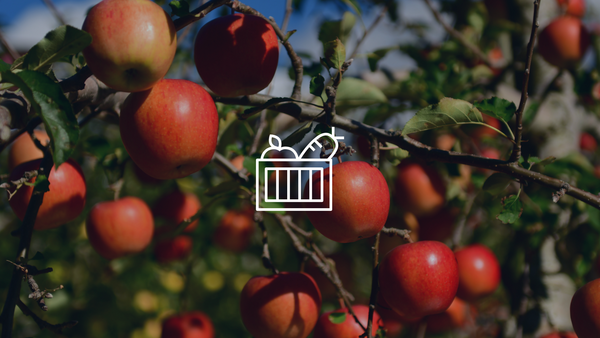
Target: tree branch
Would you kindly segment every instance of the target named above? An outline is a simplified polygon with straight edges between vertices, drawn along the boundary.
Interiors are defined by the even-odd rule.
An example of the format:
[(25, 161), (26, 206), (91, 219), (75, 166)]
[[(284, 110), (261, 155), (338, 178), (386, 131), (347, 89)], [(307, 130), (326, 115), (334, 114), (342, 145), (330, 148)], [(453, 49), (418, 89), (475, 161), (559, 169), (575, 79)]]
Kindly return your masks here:
[(178, 31), (187, 26), (195, 22), (200, 20), (213, 10), (228, 3), (230, 0), (211, 0), (201, 5), (201, 6), (190, 12), (190, 14), (184, 17), (174, 20), (174, 25), (176, 30)]
[(16, 305), (20, 308), (24, 315), (29, 316), (34, 320), (40, 329), (46, 329), (52, 332), (57, 334), (61, 334), (64, 329), (72, 327), (79, 323), (76, 321), (70, 321), (60, 324), (51, 324), (43, 320), (39, 317), (30, 309), (18, 298)]

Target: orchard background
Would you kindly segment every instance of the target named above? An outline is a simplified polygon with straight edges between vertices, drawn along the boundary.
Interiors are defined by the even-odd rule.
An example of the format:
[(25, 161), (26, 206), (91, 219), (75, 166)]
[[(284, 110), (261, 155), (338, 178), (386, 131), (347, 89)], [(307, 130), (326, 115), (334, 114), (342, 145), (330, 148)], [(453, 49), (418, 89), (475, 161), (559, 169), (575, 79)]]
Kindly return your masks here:
[[(240, 291), (252, 276), (270, 274), (271, 265), (280, 271), (308, 271), (317, 279), (323, 296), (322, 313), (340, 308), (340, 293), (355, 304), (374, 304), (372, 282), (374, 266), (392, 246), (406, 243), (402, 237), (389, 237), (390, 228), (410, 229), (412, 239), (441, 240), (453, 249), (480, 242), (492, 250), (501, 264), (502, 282), (493, 294), (472, 302), (444, 332), (431, 333), (422, 322), (404, 323), (398, 337), (539, 337), (554, 331), (572, 331), (568, 305), (576, 289), (599, 277), (600, 211), (597, 140), (600, 135), (600, 53), (600, 2), (588, 0), (583, 20), (591, 35), (591, 44), (582, 62), (561, 70), (545, 62), (536, 48), (527, 48), (539, 21), (538, 33), (563, 12), (555, 0), (538, 2), (515, 0), (478, 1), (292, 0), (242, 2), (268, 17), (273, 17), (290, 51), (280, 42), (279, 67), (271, 85), (256, 95), (234, 98), (214, 97), (219, 115), (219, 137), (215, 159), (200, 171), (184, 178), (155, 182), (143, 181), (121, 142), (118, 113), (127, 94), (92, 87), (80, 46), (50, 61), (54, 67), (46, 72), (60, 84), (73, 108), (37, 111), (13, 96), (14, 69), (0, 68), (3, 88), (0, 115), (0, 171), (3, 183), (8, 181), (8, 152), (15, 136), (41, 124), (38, 115), (56, 117), (60, 126), (68, 125), (67, 115), (77, 114), (75, 149), (52, 148), (55, 163), (70, 157), (82, 166), (87, 190), (85, 209), (76, 219), (53, 230), (33, 231), (27, 264), (53, 271), (34, 277), (41, 290), (65, 287), (52, 293), (46, 313), (21, 290), (20, 298), (37, 320), (15, 308), (13, 337), (49, 336), (86, 337), (160, 337), (162, 321), (173, 314), (194, 310), (205, 312), (214, 324), (216, 337), (251, 337), (240, 320)], [(237, 253), (216, 244), (215, 232), (227, 211), (245, 210), (252, 201), (254, 160), (268, 145), (269, 134), (276, 134), (288, 145), (301, 149), (317, 134), (328, 131), (335, 126), (337, 135), (345, 135), (344, 144), (360, 151), (345, 150), (342, 160), (377, 163), (387, 182), (391, 198), (389, 216), (381, 237), (342, 244), (329, 240), (315, 230), (304, 213), (259, 213), (248, 245)], [(141, 197), (153, 210), (160, 209), (160, 198), (176, 190), (198, 196), (203, 208), (194, 217), (200, 225), (188, 235), (194, 243), (190, 255), (177, 261), (159, 262), (154, 240), (144, 252), (108, 261), (100, 256), (88, 242), (85, 221), (92, 206), (120, 195)], [(30, 8), (26, 1), (5, 3), (0, 16), (3, 60), (10, 64), (45, 36), (63, 22), (80, 29), (86, 12), (94, 3), (47, 2), (45, 7)], [(238, 2), (213, 1), (207, 3), (206, 17), (197, 20), (183, 7), (158, 1), (177, 23), (179, 41), (177, 53), (167, 77), (200, 82), (192, 54), (196, 32), (211, 19), (232, 13), (232, 6), (248, 13)], [(405, 208), (416, 197), (398, 188), (405, 164), (420, 158), (441, 177), (438, 187), (445, 197), (439, 214), (425, 214), (415, 218)], [(21, 251), (17, 229), (22, 224), (9, 206), (6, 194), (0, 194), (0, 302), (4, 307), (19, 296), (9, 292), (10, 279), (21, 271), (13, 265)], [(335, 260), (338, 275), (347, 293), (335, 288), (311, 261), (321, 262), (321, 270), (331, 269), (320, 253)], [(301, 91), (291, 92), (299, 83), (291, 60), (301, 58), (303, 67)], [(345, 47), (344, 59), (333, 59), (330, 43), (338, 38), (336, 53)], [(319, 84), (319, 73), (335, 91), (327, 96)], [(329, 78), (339, 73), (335, 68), (344, 68), (341, 84)], [(176, 225), (157, 215), (156, 226)], [(207, 1), (189, 1), (190, 12)], [(231, 161), (239, 155), (246, 156), (242, 166)], [(1, 321), (4, 338), (8, 321), (4, 313)], [(496, 124), (480, 112), (506, 121)], [(68, 43), (68, 38), (50, 42), (56, 45)], [(491, 123), (501, 134), (481, 125)], [(431, 112), (447, 116), (438, 119)], [(287, 98), (268, 102), (271, 97)], [(476, 104), (474, 111), (465, 101)]]

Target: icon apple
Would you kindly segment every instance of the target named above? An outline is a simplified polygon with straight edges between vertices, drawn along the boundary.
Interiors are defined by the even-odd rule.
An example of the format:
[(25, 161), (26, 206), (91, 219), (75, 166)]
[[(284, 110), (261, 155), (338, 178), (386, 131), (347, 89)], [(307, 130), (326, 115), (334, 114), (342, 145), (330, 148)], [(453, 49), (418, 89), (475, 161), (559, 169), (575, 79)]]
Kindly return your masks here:
[[(201, 209), (201, 204), (199, 199), (194, 193), (184, 193), (179, 190), (175, 190), (164, 195), (157, 201), (152, 210), (155, 218), (161, 218), (167, 222), (164, 226), (157, 228), (156, 235), (159, 236), (174, 231), (183, 220), (188, 219), (195, 215)], [(198, 219), (185, 227), (184, 232), (192, 232), (198, 225)]]
[[(41, 158), (43, 157), (43, 152), (35, 146), (33, 141), (28, 133), (24, 133), (15, 139), (10, 148), (8, 158), (8, 165), (10, 172), (18, 165), (22, 163)], [(49, 136), (45, 131), (39, 130), (34, 130), (35, 137), (45, 146), (50, 142)]]
[(390, 307), (404, 317), (421, 317), (443, 312), (450, 306), (455, 297), (459, 281), (457, 263), (453, 252), (444, 243), (433, 241), (419, 241), (419, 242), (400, 245), (388, 253), (380, 263), (379, 272), (380, 292)]
[(420, 163), (414, 160), (404, 160), (398, 167), (398, 175), (395, 184), (395, 193), (396, 201), (399, 207), (419, 217), (434, 213), (440, 210), (445, 203), (445, 185), (442, 179), (434, 168), (425, 164)]
[(557, 3), (562, 10), (563, 10), (566, 15), (568, 15), (580, 18), (584, 16), (585, 12), (585, 0), (557, 0)]
[(459, 281), (457, 296), (466, 301), (472, 302), (493, 293), (497, 288), (500, 282), (501, 276), (501, 271), (499, 263), (494, 253), (484, 245), (478, 244), (472, 244), (456, 251), (455, 255), (458, 263)]
[(207, 315), (199, 311), (192, 311), (171, 316), (164, 320), (162, 328), (161, 338), (215, 338), (215, 331), (211, 320)]
[(240, 308), (243, 324), (254, 338), (306, 338), (313, 329), (318, 319), (321, 306), (321, 294), (314, 280), (306, 273), (283, 272), (278, 274), (267, 276), (255, 276), (248, 281), (241, 292), (240, 301)]
[(596, 279), (589, 282), (575, 292), (571, 301), (570, 308), (570, 315), (574, 330), (579, 338), (587, 338), (600, 337), (600, 279)]
[(165, 179), (182, 178), (200, 170), (210, 162), (216, 149), (218, 130), (218, 114), (214, 102), (210, 96), (201, 86), (186, 80), (162, 79), (150, 90), (130, 94), (124, 102), (120, 116), (120, 131), (123, 142), (127, 151), (135, 163), (145, 172), (154, 178)]
[(231, 97), (254, 94), (267, 87), (273, 78), (278, 65), (279, 51), (279, 41), (271, 24), (265, 20), (257, 16), (241, 14), (237, 13), (215, 19), (202, 26), (196, 38), (194, 48), (194, 59), (199, 75), (207, 86), (218, 96)]
[(180, 235), (173, 238), (166, 239), (159, 242), (155, 244), (154, 250), (154, 254), (158, 262), (162, 263), (166, 263), (179, 260), (182, 260), (189, 256), (192, 250), (193, 243), (191, 237), (183, 235)]
[(89, 240), (94, 249), (103, 257), (110, 260), (141, 252), (149, 245), (152, 239), (154, 228), (154, 221), (150, 209), (144, 201), (136, 197), (125, 197), (115, 201), (109, 201), (97, 203), (91, 210), (86, 221), (86, 229)]
[(574, 67), (583, 57), (591, 42), (590, 35), (580, 19), (572, 16), (562, 16), (555, 19), (543, 29), (539, 35), (538, 44), (538, 51), (545, 61), (559, 68), (567, 68)]
[[(313, 338), (356, 338), (360, 336), (365, 332), (350, 313), (348, 308), (326, 312), (321, 315), (318, 320), (314, 330)], [(353, 305), (352, 308), (358, 319), (365, 328), (367, 327), (369, 314), (369, 305)], [(383, 321), (377, 312), (373, 312), (372, 336), (375, 337), (376, 333), (379, 328), (385, 326)], [(345, 314), (345, 321), (339, 323), (335, 322), (336, 318), (334, 316), (337, 314)]]
[[(48, 179), (50, 183), (49, 191), (44, 194), (43, 201), (39, 209), (34, 228), (36, 230), (43, 230), (55, 228), (63, 224), (73, 220), (80, 215), (84, 208), (86, 199), (86, 185), (84, 176), (80, 166), (74, 160), (70, 159), (60, 165), (57, 170), (55, 166), (51, 169)], [(23, 220), (25, 216), (29, 202), (33, 193), (33, 187), (22, 185), (10, 200), (9, 204), (19, 219)], [(39, 170), (42, 159), (38, 159), (23, 163), (15, 167), (12, 171), (9, 178), (11, 181), (20, 179), (26, 171)], [(36, 178), (34, 178), (29, 182), (35, 182)]]
[(244, 210), (230, 210), (225, 213), (214, 233), (213, 240), (216, 245), (226, 250), (236, 252), (240, 252), (245, 250), (249, 244), (252, 235), (255, 229), (255, 224), (253, 216), (255, 211), (251, 208), (248, 208)]
[[(330, 239), (342, 243), (347, 243), (374, 236), (383, 228), (388, 217), (390, 202), (389, 190), (384, 177), (377, 168), (368, 163), (360, 161), (350, 161), (337, 164), (324, 170), (322, 178), (317, 171), (312, 178), (312, 198), (317, 198), (321, 191), (321, 186), (323, 182), (323, 202), (315, 202), (305, 203), (304, 207), (321, 208), (329, 206), (330, 193), (329, 188), (329, 170), (333, 170), (333, 187), (332, 211), (307, 211), (306, 214), (313, 225), (321, 234)], [(308, 199), (311, 188), (308, 181), (303, 192), (303, 199)]]
[(119, 91), (134, 92), (147, 90), (165, 76), (171, 65), (177, 48), (177, 41), (176, 30), (170, 17), (160, 6), (150, 0), (103, 0), (90, 10), (81, 28), (92, 36), (92, 43), (83, 50), (83, 54), (89, 67), (94, 75), (109, 87)]

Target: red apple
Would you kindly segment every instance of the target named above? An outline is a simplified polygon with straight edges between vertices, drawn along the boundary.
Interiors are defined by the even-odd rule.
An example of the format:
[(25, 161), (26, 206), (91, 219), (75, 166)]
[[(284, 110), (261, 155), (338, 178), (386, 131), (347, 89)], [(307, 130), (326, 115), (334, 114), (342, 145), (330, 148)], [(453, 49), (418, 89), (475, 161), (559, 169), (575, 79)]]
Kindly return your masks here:
[[(365, 331), (355, 320), (353, 316), (349, 312), (347, 308), (323, 313), (319, 318), (314, 330), (313, 338), (357, 338), (362, 335)], [(365, 305), (354, 305), (352, 308), (358, 319), (366, 329), (367, 326), (369, 313), (369, 306)], [(372, 335), (375, 336), (379, 327), (384, 327), (384, 323), (378, 313), (374, 312), (373, 316)], [(345, 321), (341, 323), (336, 323), (332, 321), (332, 314), (334, 315), (338, 313), (346, 313)]]
[(439, 149), (449, 151), (453, 148), (455, 143), (456, 143), (456, 136), (450, 133), (444, 133), (442, 134), (437, 136), (435, 140), (434, 146)]
[(253, 216), (254, 210), (250, 208), (243, 210), (231, 210), (225, 213), (213, 235), (213, 240), (216, 245), (224, 249), (235, 252), (240, 252), (245, 250), (249, 244), (252, 235), (255, 229), (255, 224)]
[(597, 146), (597, 142), (594, 136), (586, 132), (582, 132), (580, 136), (580, 149), (586, 151), (593, 152), (596, 150)]
[[(157, 235), (162, 235), (174, 231), (179, 223), (194, 216), (200, 209), (201, 205), (200, 201), (196, 195), (192, 193), (186, 193), (176, 190), (161, 197), (156, 203), (153, 209), (152, 209), (154, 217), (164, 219), (168, 223), (157, 229)], [(186, 232), (192, 232), (198, 225), (198, 219), (188, 225), (184, 230)]]
[[(84, 208), (86, 199), (86, 185), (84, 176), (80, 166), (74, 160), (70, 159), (60, 165), (57, 170), (55, 166), (51, 169), (48, 179), (50, 183), (49, 191), (44, 194), (43, 201), (39, 209), (35, 224), (33, 229), (40, 230), (51, 229), (73, 220), (80, 215)], [(20, 220), (24, 219), (29, 202), (33, 193), (33, 186), (22, 185), (9, 202), (12, 209)], [(39, 170), (42, 159), (38, 159), (23, 163), (14, 168), (9, 177), (11, 181), (20, 179), (26, 171)], [(35, 182), (35, 178), (29, 182)]]
[(314, 280), (308, 275), (304, 273), (283, 272), (269, 276), (257, 276), (250, 279), (242, 290), (240, 298), (240, 308), (242, 320), (246, 328), (254, 338), (306, 338), (313, 329), (317, 321), (321, 306), (321, 294)]
[(561, 7), (565, 14), (572, 16), (579, 17), (583, 17), (585, 13), (585, 0), (557, 0), (557, 4)]
[(215, 334), (214, 327), (209, 317), (204, 313), (197, 311), (193, 311), (169, 317), (163, 322), (161, 338), (214, 338)]
[(160, 6), (150, 0), (103, 0), (90, 10), (84, 22), (82, 29), (92, 36), (92, 43), (84, 49), (83, 54), (89, 67), (94, 75), (109, 87), (118, 91), (135, 92), (149, 89), (156, 83), (165, 76), (171, 65), (177, 48), (177, 41), (176, 30), (170, 17)]
[(434, 213), (440, 210), (445, 203), (445, 185), (438, 173), (431, 167), (412, 160), (404, 160), (398, 167), (398, 174), (395, 185), (396, 191), (396, 201), (399, 207), (419, 217)]
[(194, 59), (199, 75), (207, 86), (216, 94), (220, 96), (230, 97), (254, 94), (268, 86), (274, 75), (277, 67), (279, 54), (278, 39), (270, 23), (257, 16), (241, 14), (235, 14), (215, 19), (204, 25), (199, 31), (195, 41), (194, 52)]
[(433, 241), (422, 241), (399, 246), (388, 253), (381, 262), (379, 269), (380, 292), (390, 307), (404, 317), (420, 317), (443, 312), (449, 307), (455, 297), (459, 281), (457, 263), (453, 252), (444, 243)]
[(157, 243), (154, 249), (154, 253), (156, 258), (158, 262), (162, 263), (166, 263), (170, 262), (184, 259), (189, 256), (192, 250), (192, 240), (189, 236), (182, 235), (167, 239), (161, 241)]
[[(40, 149), (36, 147), (33, 141), (28, 133), (24, 133), (15, 139), (10, 148), (8, 158), (8, 165), (10, 172), (18, 165), (22, 163), (41, 158), (43, 157), (43, 153)], [(39, 130), (34, 130), (35, 137), (45, 146), (50, 142), (49, 136), (45, 131)]]
[(579, 338), (595, 338), (600, 337), (600, 279), (596, 279), (589, 282), (579, 289), (577, 290), (572, 299), (570, 307), (570, 315), (574, 330)]
[(128, 96), (123, 105), (120, 117), (120, 130), (122, 139), (127, 151), (135, 163), (145, 172), (152, 177), (160, 179), (170, 179), (184, 177), (198, 171), (210, 162), (215, 151), (218, 132), (218, 115), (215, 104), (209, 94), (200, 86), (190, 81), (163, 79), (148, 91), (134, 93)]
[[(329, 169), (333, 170), (332, 195), (333, 211), (306, 211), (307, 216), (316, 229), (326, 237), (332, 240), (342, 243), (347, 243), (374, 236), (384, 227), (388, 215), (390, 203), (389, 189), (384, 177), (377, 168), (365, 162), (357, 161), (338, 163), (331, 168), (326, 168), (321, 179), (319, 171), (312, 176), (312, 186), (313, 198), (317, 197), (321, 191), (321, 184), (324, 183), (323, 202), (305, 203), (306, 207), (317, 207), (321, 208), (329, 206)], [(309, 198), (310, 188), (308, 182), (304, 189), (303, 198)]]
[(497, 288), (500, 282), (501, 275), (499, 262), (493, 252), (486, 247), (480, 244), (473, 244), (456, 251), (455, 255), (458, 264), (459, 278), (459, 283), (457, 296), (467, 301), (472, 302), (493, 293)]
[(454, 298), (450, 307), (443, 312), (426, 317), (427, 325), (427, 331), (431, 333), (437, 333), (447, 331), (453, 329), (462, 327), (466, 324), (469, 313), (469, 307), (467, 303), (458, 298)]
[(555, 332), (546, 335), (540, 338), (578, 338), (578, 337), (575, 333), (571, 332)]
[(586, 28), (578, 18), (569, 16), (563, 16), (557, 18), (544, 28), (539, 35), (538, 50), (541, 56), (549, 63), (560, 68), (567, 68), (574, 67), (583, 57), (591, 41), (590, 36)]
[(87, 218), (86, 227), (88, 237), (91, 244), (100, 255), (109, 260), (141, 252), (150, 244), (152, 238), (154, 227), (154, 223), (152, 214), (146, 203), (137, 197), (125, 197), (115, 201), (100, 202), (92, 208)]

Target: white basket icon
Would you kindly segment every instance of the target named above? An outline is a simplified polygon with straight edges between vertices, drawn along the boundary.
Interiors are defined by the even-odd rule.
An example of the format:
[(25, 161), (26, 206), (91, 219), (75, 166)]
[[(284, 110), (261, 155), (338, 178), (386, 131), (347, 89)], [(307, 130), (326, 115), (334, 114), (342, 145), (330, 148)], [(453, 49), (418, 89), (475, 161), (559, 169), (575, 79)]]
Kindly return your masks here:
[[(328, 180), (328, 190), (332, 192), (332, 170), (329, 170), (329, 179), (324, 181), (324, 164), (329, 168), (333, 166), (332, 159), (338, 148), (338, 139), (343, 139), (343, 136), (335, 136), (335, 128), (332, 128), (332, 132), (319, 134), (304, 148), (300, 155), (291, 147), (282, 146), (282, 141), (278, 136), (271, 134), (269, 138), (270, 147), (264, 150), (260, 159), (256, 159), (256, 171), (257, 175), (256, 184), (256, 211), (332, 211), (332, 194), (330, 192), (327, 207), (303, 207), (303, 203), (312, 202), (324, 202), (324, 182)], [(328, 137), (334, 142), (332, 151), (327, 158), (302, 158), (308, 150), (315, 151), (314, 145), (322, 148), (319, 138)], [(304, 163), (317, 163), (322, 166), (316, 167), (293, 166), (285, 167), (264, 167), (264, 172), (260, 170), (261, 163), (269, 162), (274, 164), (281, 163), (297, 162)], [(266, 154), (271, 150), (291, 152), (295, 158), (265, 158)], [(313, 196), (313, 177), (314, 173), (319, 173), (320, 185), (319, 196)], [(302, 197), (302, 175), (308, 175), (308, 181), (309, 193), (307, 198)], [(265, 202), (282, 202), (287, 203), (288, 207), (274, 207), (264, 206)], [(280, 179), (284, 174), (287, 179), (283, 184), (287, 193), (281, 194), (280, 187)], [(269, 179), (274, 174), (275, 182), (274, 186), (269, 186)], [(297, 196), (292, 196), (291, 188), (298, 188)], [(295, 208), (294, 204), (298, 202), (299, 206)], [(270, 190), (274, 192), (273, 197)]]

